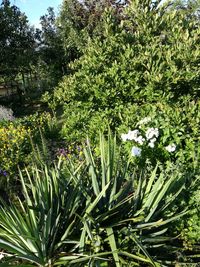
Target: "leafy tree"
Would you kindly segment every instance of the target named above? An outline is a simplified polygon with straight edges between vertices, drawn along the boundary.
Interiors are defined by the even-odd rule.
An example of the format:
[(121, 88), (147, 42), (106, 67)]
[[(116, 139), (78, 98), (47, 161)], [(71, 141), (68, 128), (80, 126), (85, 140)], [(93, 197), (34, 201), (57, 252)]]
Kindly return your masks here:
[(40, 18), (40, 22), (42, 27), (42, 31), (38, 31), (39, 35), (38, 53), (39, 61), (39, 62), (43, 64), (43, 69), (46, 68), (46, 73), (49, 78), (51, 81), (51, 83), (55, 85), (59, 80), (66, 72), (66, 65), (67, 59), (66, 59), (62, 43), (59, 32), (59, 29), (56, 24), (56, 18), (54, 10), (52, 7), (49, 7), (47, 11), (49, 12)]
[(29, 26), (28, 21), (26, 15), (19, 10), (19, 8), (14, 5), (11, 6), (10, 1), (6, 0), (7, 1), (2, 1), (0, 8), (0, 70), (0, 75), (9, 80), (13, 81), (18, 73), (24, 74), (30, 71), (30, 66), (33, 60), (34, 56), (35, 41), (34, 40), (34, 30)]
[(103, 0), (99, 2), (93, 0), (77, 1), (71, 0), (69, 1), (64, 1), (58, 18), (56, 18), (53, 8), (49, 7), (47, 11), (49, 12), (41, 17), (41, 21), (42, 31), (37, 30), (38, 36), (38, 55), (39, 59), (37, 67), (37, 74), (40, 80), (46, 77), (46, 83), (47, 87), (51, 87), (56, 84), (63, 75), (72, 72), (69, 63), (80, 57), (84, 52), (86, 42), (95, 36), (101, 36), (103, 35), (101, 26), (103, 21), (101, 17), (106, 8), (110, 7), (114, 12), (117, 19), (121, 20), (121, 10), (128, 1), (124, 1), (123, 3), (118, 3), (113, 0)]
[(112, 0), (102, 0), (98, 1), (92, 0), (85, 0), (81, 1), (77, 0), (70, 0), (68, 1), (63, 1), (63, 2), (58, 20), (61, 34), (65, 49), (66, 53), (73, 59), (81, 55), (89, 38), (96, 36), (102, 36), (102, 25), (103, 21), (102, 16), (107, 8), (111, 8), (113, 11), (117, 20), (121, 20), (123, 16), (122, 11), (124, 7), (128, 4), (129, 0), (120, 1)]

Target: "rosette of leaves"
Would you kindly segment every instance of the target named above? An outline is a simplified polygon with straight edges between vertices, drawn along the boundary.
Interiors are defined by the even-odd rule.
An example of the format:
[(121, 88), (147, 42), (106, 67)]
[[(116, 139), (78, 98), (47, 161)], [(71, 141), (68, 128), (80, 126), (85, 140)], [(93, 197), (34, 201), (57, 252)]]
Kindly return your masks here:
[(45, 167), (41, 170), (34, 167), (32, 173), (27, 171), (27, 175), (26, 179), (20, 172), (24, 196), (24, 201), (18, 199), (18, 204), (13, 204), (9, 206), (4, 203), (0, 211), (0, 249), (4, 251), (4, 256), (1, 261), (0, 266), (31, 266), (50, 267), (55, 265), (61, 255), (71, 255), (78, 244), (78, 239), (76, 235), (79, 228), (79, 220), (76, 214), (82, 205), (80, 196), (81, 192), (78, 193), (78, 187), (75, 188), (68, 180), (62, 177), (58, 167), (51, 169)]
[(179, 195), (184, 188), (184, 175), (170, 165), (167, 170), (163, 170), (159, 165), (153, 171), (149, 169), (132, 171), (127, 160), (120, 158), (120, 152), (116, 145), (116, 140), (109, 136), (107, 143), (101, 135), (100, 140), (100, 156), (97, 157), (90, 146), (89, 141), (85, 147), (86, 166), (83, 170), (81, 184), (77, 184), (79, 180), (79, 171), (75, 170), (72, 163), (71, 171), (75, 185), (79, 187), (86, 200), (86, 206), (81, 219), (83, 226), (81, 233), (80, 240), (79, 252), (89, 256), (87, 257), (77, 255), (72, 261), (70, 257), (63, 257), (61, 263), (75, 264), (77, 266), (105, 266), (143, 266), (161, 266), (158, 256), (155, 249), (161, 248), (161, 252), (165, 245), (170, 242), (171, 238), (168, 234), (168, 228), (169, 224), (184, 215), (187, 211), (177, 209), (175, 203)]
[[(172, 168), (172, 164), (164, 170), (158, 165), (154, 170), (147, 168), (143, 170), (137, 169), (133, 170), (125, 158), (120, 158), (120, 151), (116, 144), (116, 140), (109, 135), (107, 142), (104, 137), (100, 135), (100, 144), (98, 153), (94, 153), (88, 141), (84, 148), (85, 160), (78, 165), (69, 160), (66, 164), (67, 169), (60, 169), (60, 161), (57, 167), (50, 169), (46, 167), (40, 170), (35, 167), (32, 174), (27, 172), (28, 179), (27, 184), (21, 173), (21, 178), (24, 194), (24, 200), (19, 200), (19, 206), (3, 206), (0, 211), (0, 249), (4, 249), (7, 256), (1, 266), (38, 266), (42, 267), (63, 266), (144, 266), (163, 266), (159, 259), (158, 248), (166, 253), (166, 244), (172, 239), (168, 234), (168, 225), (185, 214), (186, 210), (179, 210), (176, 206), (176, 200), (184, 188), (184, 176), (178, 168)], [(170, 247), (171, 251), (174, 252), (174, 248)]]

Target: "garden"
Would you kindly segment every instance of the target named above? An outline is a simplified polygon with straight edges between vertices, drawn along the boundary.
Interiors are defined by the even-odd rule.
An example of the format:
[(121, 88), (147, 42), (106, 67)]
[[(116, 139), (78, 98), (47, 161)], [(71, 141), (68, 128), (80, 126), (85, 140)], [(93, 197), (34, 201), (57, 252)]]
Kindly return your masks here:
[(9, 1), (2, 1), (0, 9), (0, 21), (9, 26), (0, 38), (0, 83), (11, 86), (15, 80), (18, 90), (13, 94), (0, 98), (0, 267), (18, 266), (25, 267), (62, 267), (66, 266), (83, 267), (125, 267), (200, 266), (200, 149), (199, 145), (200, 137), (200, 5), (199, 1), (159, 1), (143, 0), (117, 1), (111, 0), (91, 1), (63, 1), (57, 17), (51, 7), (41, 19), (42, 30), (31, 28), (16, 6), (12, 6)]

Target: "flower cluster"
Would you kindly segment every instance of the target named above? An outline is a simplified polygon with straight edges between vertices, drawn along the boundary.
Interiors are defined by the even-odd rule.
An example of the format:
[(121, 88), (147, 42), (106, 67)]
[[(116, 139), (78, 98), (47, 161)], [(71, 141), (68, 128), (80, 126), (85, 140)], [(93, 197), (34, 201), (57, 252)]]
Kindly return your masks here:
[[(121, 138), (124, 142), (129, 140), (135, 142), (135, 146), (132, 147), (131, 152), (132, 156), (136, 156), (136, 157), (140, 156), (144, 147), (153, 149), (155, 146), (160, 134), (159, 129), (155, 127), (144, 127), (144, 125), (145, 125), (151, 121), (151, 118), (147, 117), (138, 122), (136, 125), (140, 128), (139, 129), (129, 130), (127, 134), (122, 133)], [(177, 146), (173, 143), (168, 145), (165, 148), (165, 150), (171, 153), (175, 151)]]
[(131, 155), (134, 156), (140, 156), (142, 151), (142, 149), (138, 147), (134, 146), (133, 146), (131, 150)]
[(140, 144), (141, 145), (143, 144), (145, 140), (140, 134), (139, 130), (135, 129), (137, 130), (129, 131), (128, 134), (122, 134), (121, 138), (122, 138), (123, 141), (131, 140), (135, 141), (135, 142)]
[(158, 128), (148, 128), (148, 130), (146, 132), (146, 136), (147, 140), (152, 140), (153, 137), (154, 139), (158, 137), (159, 136), (159, 132)]
[(70, 154), (68, 149), (63, 147), (62, 148), (58, 148), (56, 152), (56, 154), (58, 157), (62, 157), (63, 159), (67, 158), (66, 159), (71, 156), (70, 155)]
[[(148, 143), (148, 146), (152, 148), (154, 147), (154, 143), (155, 143), (159, 135), (159, 131), (158, 128), (148, 128), (144, 136), (143, 135), (140, 131), (141, 130), (136, 129), (132, 131), (130, 131), (126, 134), (122, 134), (121, 137), (123, 141), (125, 141), (130, 140), (135, 142), (139, 145), (143, 145), (144, 143)], [(141, 155), (142, 149), (138, 147), (134, 146), (132, 148), (132, 155), (135, 156), (139, 156)]]
[(74, 144), (69, 145), (67, 146), (63, 144), (63, 146), (59, 148), (56, 149), (56, 155), (57, 157), (61, 157), (63, 160), (68, 159), (72, 157), (72, 155), (76, 155), (78, 159), (82, 159), (83, 150), (81, 146)]
[(0, 127), (0, 158), (1, 166), (2, 168), (7, 170), (10, 172), (13, 166), (19, 164), (21, 160), (26, 157), (23, 152), (31, 149), (30, 141), (29, 139), (30, 129), (22, 125), (14, 125), (13, 123), (9, 123), (4, 127)]
[(48, 124), (52, 118), (49, 113), (46, 112), (40, 115), (38, 114), (31, 115), (21, 119), (17, 119), (13, 121), (2, 121), (0, 125), (0, 158), (1, 168), (7, 170), (10, 176), (17, 169), (17, 165), (24, 163), (28, 163), (29, 160), (28, 157), (32, 151), (31, 138), (36, 144), (38, 140), (41, 140), (41, 137), (39, 127), (44, 135), (48, 130)]

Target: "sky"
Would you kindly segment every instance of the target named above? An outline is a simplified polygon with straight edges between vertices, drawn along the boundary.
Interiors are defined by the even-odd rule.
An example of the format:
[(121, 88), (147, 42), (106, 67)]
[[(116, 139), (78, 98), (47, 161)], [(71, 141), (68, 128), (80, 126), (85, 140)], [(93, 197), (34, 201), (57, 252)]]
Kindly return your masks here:
[(30, 24), (35, 26), (36, 27), (40, 27), (39, 25), (40, 17), (45, 14), (47, 13), (47, 8), (51, 6), (52, 8), (53, 6), (56, 12), (57, 12), (59, 8), (59, 7), (62, 3), (62, 0), (10, 0), (11, 4), (15, 4), (16, 6), (20, 8), (20, 11), (24, 12), (28, 18)]

